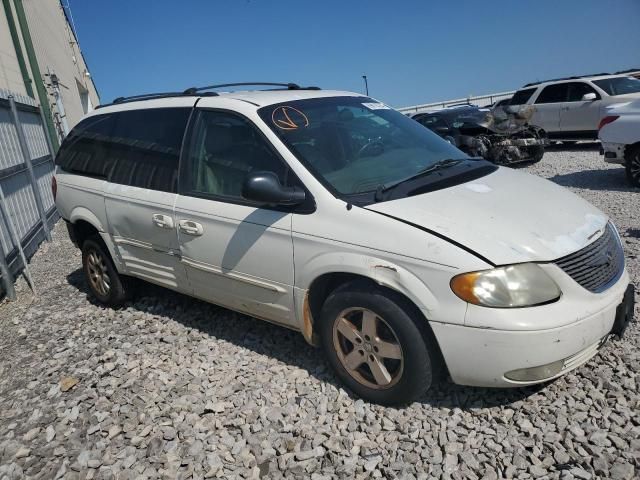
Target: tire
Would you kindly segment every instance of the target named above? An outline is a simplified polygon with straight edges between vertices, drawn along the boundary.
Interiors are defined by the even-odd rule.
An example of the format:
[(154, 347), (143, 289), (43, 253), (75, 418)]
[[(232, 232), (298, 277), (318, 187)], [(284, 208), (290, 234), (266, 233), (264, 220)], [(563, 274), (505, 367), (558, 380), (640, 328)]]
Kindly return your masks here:
[(533, 164), (537, 163), (541, 161), (544, 155), (544, 147), (540, 146), (534, 146), (536, 147), (531, 147), (531, 150), (529, 151), (531, 158), (531, 162), (530, 160), (529, 164)]
[(95, 236), (84, 241), (82, 245), (82, 259), (83, 269), (87, 283), (92, 294), (100, 303), (112, 307), (120, 307), (129, 297), (129, 282), (117, 272), (107, 248), (99, 237)]
[(389, 291), (363, 283), (349, 283), (332, 292), (324, 303), (320, 317), (320, 333), (322, 345), (329, 362), (337, 375), (348, 388), (361, 398), (383, 405), (393, 405), (410, 403), (430, 388), (434, 378), (439, 377), (439, 352), (426, 324), (421, 329), (418, 322), (425, 322), (423, 318), (412, 318), (413, 308), (404, 298)]
[(632, 147), (628, 147), (625, 156), (625, 166), (627, 178), (629, 184), (635, 187), (640, 188), (640, 145), (636, 145)]

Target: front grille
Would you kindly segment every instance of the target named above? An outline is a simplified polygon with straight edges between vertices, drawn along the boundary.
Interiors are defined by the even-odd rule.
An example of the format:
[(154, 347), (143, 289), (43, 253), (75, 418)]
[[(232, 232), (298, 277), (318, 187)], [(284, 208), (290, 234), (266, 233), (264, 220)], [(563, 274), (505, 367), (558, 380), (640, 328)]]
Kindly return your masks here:
[(624, 270), (624, 255), (620, 242), (613, 226), (608, 222), (603, 233), (597, 240), (580, 250), (553, 262), (584, 288), (595, 293), (602, 292), (618, 280)]

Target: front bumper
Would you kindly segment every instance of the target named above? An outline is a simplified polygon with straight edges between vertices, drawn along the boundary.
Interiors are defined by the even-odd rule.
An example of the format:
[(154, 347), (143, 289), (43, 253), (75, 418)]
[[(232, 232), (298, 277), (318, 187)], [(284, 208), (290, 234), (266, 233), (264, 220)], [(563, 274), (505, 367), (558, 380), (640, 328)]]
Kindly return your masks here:
[[(603, 306), (604, 298), (600, 298), (598, 310), (564, 326), (539, 330), (502, 330), (431, 322), (431, 326), (439, 344), (452, 380), (457, 384), (488, 387), (514, 387), (545, 382), (562, 375), (586, 362), (595, 355), (614, 328), (619, 305), (623, 302), (629, 281), (626, 271), (616, 284), (598, 296), (605, 296), (607, 301)], [(506, 374), (518, 370), (545, 366), (551, 364), (560, 365), (548, 375), (531, 380), (515, 380), (507, 378)], [(508, 314), (513, 315), (514, 321), (526, 310), (530, 313), (537, 307), (526, 309), (510, 309)], [(570, 311), (558, 307), (554, 314), (572, 315)], [(550, 310), (539, 310), (546, 313)]]

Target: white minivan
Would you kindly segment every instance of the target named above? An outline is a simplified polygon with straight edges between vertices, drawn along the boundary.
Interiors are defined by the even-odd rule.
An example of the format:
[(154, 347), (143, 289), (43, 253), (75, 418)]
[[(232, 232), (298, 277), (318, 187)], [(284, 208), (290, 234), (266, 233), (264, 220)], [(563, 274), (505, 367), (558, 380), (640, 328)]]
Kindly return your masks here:
[(67, 136), (58, 154), (53, 188), (58, 210), (67, 223), (71, 237), (82, 250), (83, 266), (92, 294), (100, 301), (117, 307), (125, 301), (134, 277), (299, 331), (310, 344), (321, 345), (337, 375), (358, 396), (384, 404), (406, 403), (420, 396), (437, 378), (449, 376), (455, 383), (478, 386), (511, 387), (546, 382), (590, 360), (611, 334), (621, 335), (633, 314), (634, 293), (626, 271), (620, 237), (607, 215), (565, 189), (543, 179), (469, 157), (421, 125), (379, 101), (354, 93), (305, 88), (292, 84), (266, 84), (271, 90), (215, 92), (235, 84), (121, 99), (90, 114)]

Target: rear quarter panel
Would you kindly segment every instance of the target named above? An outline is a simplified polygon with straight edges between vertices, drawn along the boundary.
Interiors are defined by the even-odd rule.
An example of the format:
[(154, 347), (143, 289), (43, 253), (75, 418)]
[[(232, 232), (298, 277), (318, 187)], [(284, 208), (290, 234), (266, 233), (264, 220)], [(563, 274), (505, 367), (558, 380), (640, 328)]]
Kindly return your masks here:
[[(619, 118), (613, 122), (606, 125), (599, 131), (599, 137), (602, 142), (630, 145), (640, 142), (640, 112), (630, 113), (620, 114)], [(616, 115), (615, 109), (605, 111), (605, 115)]]
[(56, 207), (62, 218), (74, 224), (81, 220), (89, 223), (97, 230), (108, 248), (117, 270), (123, 272), (123, 265), (113, 246), (108, 230), (108, 225), (103, 192), (106, 181), (100, 179), (68, 173), (57, 167), (55, 175), (57, 183)]

